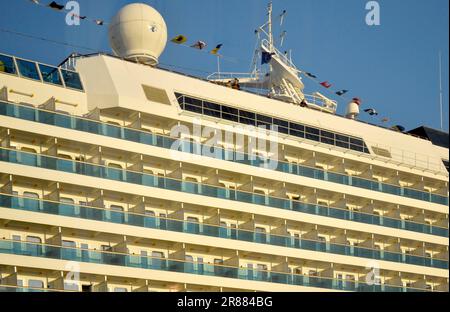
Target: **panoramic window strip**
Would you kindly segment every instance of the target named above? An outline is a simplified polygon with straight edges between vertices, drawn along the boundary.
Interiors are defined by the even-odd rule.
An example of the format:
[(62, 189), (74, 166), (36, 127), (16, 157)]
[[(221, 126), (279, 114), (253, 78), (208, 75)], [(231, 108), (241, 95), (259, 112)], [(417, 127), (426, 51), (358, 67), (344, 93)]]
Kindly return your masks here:
[(287, 135), (291, 135), (299, 138), (306, 139), (355, 151), (370, 154), (370, 152), (365, 143), (362, 139), (334, 132), (284, 120), (261, 114), (214, 103), (207, 101), (187, 96), (179, 93), (175, 93), (180, 107), (184, 110), (208, 116), (257, 127), (264, 126), (270, 129), (271, 126), (277, 126), (279, 132)]
[(43, 64), (14, 57), (6, 55), (0, 54), (0, 73), (3, 73), (15, 75), (19, 75), (20, 77), (64, 87), (80, 91), (84, 90), (79, 74), (77, 72)]

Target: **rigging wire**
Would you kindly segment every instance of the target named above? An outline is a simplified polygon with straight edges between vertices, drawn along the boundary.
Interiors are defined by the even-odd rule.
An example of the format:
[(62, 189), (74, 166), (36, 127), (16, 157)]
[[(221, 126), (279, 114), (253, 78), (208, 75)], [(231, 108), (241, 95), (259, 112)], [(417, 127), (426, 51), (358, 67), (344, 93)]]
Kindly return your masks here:
[[(109, 54), (105, 52), (99, 52), (98, 50), (88, 47), (84, 46), (56, 40), (38, 36), (11, 30), (3, 28), (0, 28), (0, 32), (23, 37), (31, 39), (39, 40), (45, 42), (58, 45), (80, 49), (101, 54)], [(187, 70), (204, 74), (209, 74), (209, 71), (202, 70), (194, 68), (184, 67), (176, 65), (165, 63), (160, 63), (160, 65), (185, 70)]]

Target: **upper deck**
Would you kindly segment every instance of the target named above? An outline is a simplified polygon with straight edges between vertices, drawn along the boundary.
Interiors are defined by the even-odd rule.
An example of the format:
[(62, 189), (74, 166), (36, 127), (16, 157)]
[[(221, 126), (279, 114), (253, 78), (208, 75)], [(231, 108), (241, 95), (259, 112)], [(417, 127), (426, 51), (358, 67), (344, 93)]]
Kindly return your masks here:
[[(2, 63), (1, 87), (7, 86), (23, 98), (22, 102), (41, 105), (51, 98), (55, 98), (68, 107), (67, 111), (79, 115), (85, 115), (96, 109), (110, 109), (115, 107), (178, 120), (193, 121), (192, 117), (201, 115), (206, 122), (211, 122), (219, 127), (223, 124), (269, 125), (274, 124), (281, 128), (280, 135), (302, 140), (313, 145), (324, 145), (331, 150), (341, 150), (347, 146), (348, 152), (356, 152), (358, 155), (393, 163), (448, 176), (443, 161), (448, 161), (448, 148), (433, 145), (431, 141), (401, 132), (356, 120), (351, 120), (337, 114), (329, 114), (290, 103), (274, 99), (246, 90), (235, 90), (208, 80), (191, 76), (164, 68), (155, 68), (138, 64), (109, 55), (94, 54), (70, 59), (58, 67), (52, 66), (5, 55), (0, 56)], [(200, 108), (186, 103), (186, 99), (197, 100)]]

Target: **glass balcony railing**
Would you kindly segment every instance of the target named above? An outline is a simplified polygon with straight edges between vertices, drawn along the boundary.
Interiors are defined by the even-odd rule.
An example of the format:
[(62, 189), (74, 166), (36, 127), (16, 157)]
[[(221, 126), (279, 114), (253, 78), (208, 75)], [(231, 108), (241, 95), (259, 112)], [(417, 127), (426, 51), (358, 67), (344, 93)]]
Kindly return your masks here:
[(142, 227), (170, 231), (251, 242), (293, 248), (351, 256), (373, 259), (438, 268), (448, 269), (448, 261), (440, 259), (416, 256), (368, 248), (336, 244), (299, 238), (239, 229), (234, 229), (234, 234), (229, 228), (180, 220), (170, 219), (133, 213), (114, 211), (107, 209), (39, 200), (30, 198), (0, 194), (0, 207), (72, 217)]
[[(176, 139), (130, 128), (116, 126), (96, 121), (58, 113), (6, 102), (0, 102), (0, 115), (12, 117), (90, 133), (164, 148), (171, 149)], [(449, 205), (448, 196), (447, 196), (396, 186), (367, 179), (329, 172), (320, 169), (278, 161), (277, 171), (311, 178), (385, 193), (444, 205)], [(207, 156), (257, 167), (261, 167), (262, 160), (253, 160), (249, 155), (232, 150), (215, 148), (215, 154)], [(195, 153), (209, 147), (206, 145), (185, 141), (182, 145), (181, 151), (189, 153)]]
[(276, 208), (329, 217), (369, 224), (384, 226), (440, 236), (448, 237), (448, 229), (439, 227), (373, 215), (336, 208), (305, 203), (293, 200), (268, 196), (241, 191), (233, 190), (215, 186), (195, 183), (131, 171), (64, 159), (9, 149), (4, 148), (0, 148), (0, 161), (13, 163), (77, 174), (152, 187), (169, 190), (247, 203), (261, 205), (272, 208)]
[(26, 287), (18, 286), (4, 285), (0, 285), (0, 293), (3, 292), (73, 292), (75, 291), (67, 290), (62, 290), (52, 289), (40, 288)]
[(191, 262), (179, 260), (118, 253), (74, 248), (64, 247), (52, 245), (21, 242), (6, 240), (0, 240), (0, 253), (5, 254), (18, 255), (80, 262), (101, 264), (162, 271), (175, 272), (208, 276), (267, 282), (300, 286), (324, 288), (337, 290), (367, 292), (377, 292), (381, 291), (396, 292), (419, 291), (428, 291), (424, 289), (417, 289), (384, 285), (372, 285), (362, 282), (352, 282), (322, 277), (305, 276), (296, 274), (270, 271), (247, 268), (208, 264), (201, 262)]

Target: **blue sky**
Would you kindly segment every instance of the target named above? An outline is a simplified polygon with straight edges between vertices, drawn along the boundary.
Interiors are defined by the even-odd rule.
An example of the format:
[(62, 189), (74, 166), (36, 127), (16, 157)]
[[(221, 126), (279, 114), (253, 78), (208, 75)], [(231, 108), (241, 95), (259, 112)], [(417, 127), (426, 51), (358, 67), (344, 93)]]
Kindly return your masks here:
[[(383, 116), (391, 119), (390, 125), (400, 124), (409, 129), (423, 124), (440, 128), (439, 100), (438, 51), (443, 52), (444, 128), (448, 132), (449, 4), (449, 0), (379, 0), (381, 11), (381, 26), (370, 27), (365, 24), (367, 0), (274, 0), (274, 11), (276, 15), (286, 8), (288, 14), (283, 27), (275, 26), (276, 35), (285, 29), (288, 34), (282, 50), (292, 49), (293, 59), (298, 68), (314, 73), (322, 80), (331, 82), (336, 90), (350, 89), (349, 96), (359, 96), (363, 101), (363, 108), (374, 108), (381, 114), (377, 119), (363, 114), (362, 119), (378, 124)], [(191, 41), (202, 40), (212, 46), (223, 43), (222, 54), (235, 60), (222, 61), (222, 71), (244, 72), (249, 71), (255, 43), (254, 30), (266, 20), (266, 0), (149, 0), (144, 2), (153, 6), (163, 15), (168, 26), (169, 38), (184, 33)], [(107, 26), (100, 27), (86, 20), (79, 26), (66, 26), (64, 15), (32, 4), (29, 0), (1, 1), (3, 5), (0, 29), (11, 30), (92, 49), (98, 51), (110, 52), (107, 36)], [(89, 53), (93, 51), (21, 37), (0, 31), (0, 52), (11, 54), (56, 65), (72, 52)], [(205, 53), (168, 43), (165, 51), (160, 59), (161, 63), (177, 66), (191, 73), (205, 77), (207, 73), (216, 71), (216, 58)], [(125, 0), (79, 0), (82, 15), (109, 21), (122, 6), (135, 1)], [(346, 101), (334, 96), (315, 83), (305, 80), (307, 93), (319, 91), (340, 101), (339, 114), (344, 112)], [(50, 0), (39, 0), (45, 4)], [(58, 0), (63, 4), (67, 0)]]

